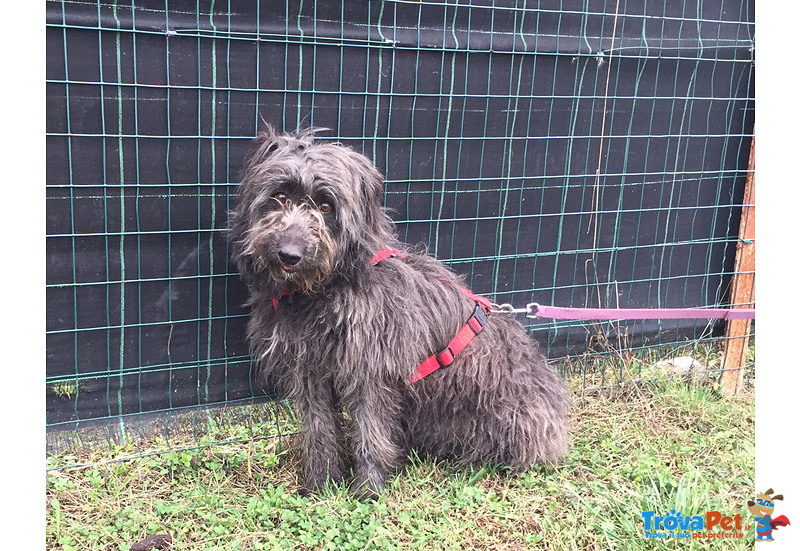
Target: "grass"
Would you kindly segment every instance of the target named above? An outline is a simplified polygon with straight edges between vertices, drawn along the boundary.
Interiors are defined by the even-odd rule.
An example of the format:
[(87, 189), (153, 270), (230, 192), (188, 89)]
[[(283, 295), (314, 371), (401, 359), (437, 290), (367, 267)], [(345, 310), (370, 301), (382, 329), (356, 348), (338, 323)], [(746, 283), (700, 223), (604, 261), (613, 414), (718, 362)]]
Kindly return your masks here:
[[(269, 438), (273, 420), (261, 426), (216, 426), (198, 447), (146, 455), (146, 443), (119, 445), (111, 456), (94, 448), (48, 458), (46, 543), (49, 549), (128, 550), (133, 543), (155, 534), (170, 534), (175, 539), (170, 549), (192, 550), (353, 549), (623, 549), (750, 549), (753, 543), (752, 530), (741, 540), (646, 540), (643, 533), (641, 511), (669, 514), (672, 509), (696, 516), (715, 509), (729, 516), (741, 513), (746, 522), (753, 522), (744, 505), (754, 490), (754, 400), (751, 392), (734, 398), (721, 398), (713, 388), (676, 381), (632, 388), (625, 395), (580, 397), (571, 409), (571, 452), (561, 464), (510, 476), (497, 466), (459, 468), (443, 462), (413, 458), (392, 478), (384, 494), (375, 502), (364, 503), (351, 499), (344, 489), (331, 488), (319, 497), (298, 497), (300, 462), (296, 437)], [(137, 457), (118, 460), (136, 450)], [(149, 442), (157, 449), (163, 442)]]

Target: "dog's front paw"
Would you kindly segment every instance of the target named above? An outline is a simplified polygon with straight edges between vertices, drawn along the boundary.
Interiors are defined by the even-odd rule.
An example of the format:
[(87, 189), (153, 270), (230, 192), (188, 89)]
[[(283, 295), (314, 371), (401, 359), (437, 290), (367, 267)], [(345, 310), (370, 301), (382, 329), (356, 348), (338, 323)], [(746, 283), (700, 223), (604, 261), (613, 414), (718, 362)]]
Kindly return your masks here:
[(304, 485), (297, 490), (297, 494), (301, 497), (309, 498), (310, 497), (326, 494), (338, 493), (344, 488), (346, 488), (346, 482), (342, 479), (325, 479), (318, 482), (307, 480)]
[(364, 502), (377, 500), (384, 489), (384, 485), (383, 481), (377, 481), (371, 478), (365, 480), (357, 479), (353, 482), (349, 490), (350, 494), (357, 499)]
[(305, 498), (309, 498), (313, 496), (316, 492), (306, 487), (301, 487), (297, 489), (297, 495), (300, 497)]
[(372, 502), (377, 501), (380, 496), (379, 492), (367, 487), (361, 487), (359, 488), (351, 488), (350, 492), (353, 497), (358, 500), (362, 502)]

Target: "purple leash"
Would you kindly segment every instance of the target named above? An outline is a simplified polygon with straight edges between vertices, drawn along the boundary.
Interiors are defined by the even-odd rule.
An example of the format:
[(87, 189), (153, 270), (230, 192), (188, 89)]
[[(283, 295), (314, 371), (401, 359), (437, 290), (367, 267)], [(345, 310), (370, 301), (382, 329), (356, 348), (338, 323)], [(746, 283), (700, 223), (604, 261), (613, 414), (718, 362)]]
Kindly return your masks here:
[(525, 313), (527, 317), (535, 318), (539, 317), (566, 320), (600, 320), (645, 319), (717, 319), (732, 320), (755, 319), (755, 308), (720, 309), (690, 308), (682, 309), (640, 309), (580, 308), (545, 306), (534, 303), (530, 303), (523, 309), (516, 309), (509, 304), (493, 305), (493, 312), (506, 313)]

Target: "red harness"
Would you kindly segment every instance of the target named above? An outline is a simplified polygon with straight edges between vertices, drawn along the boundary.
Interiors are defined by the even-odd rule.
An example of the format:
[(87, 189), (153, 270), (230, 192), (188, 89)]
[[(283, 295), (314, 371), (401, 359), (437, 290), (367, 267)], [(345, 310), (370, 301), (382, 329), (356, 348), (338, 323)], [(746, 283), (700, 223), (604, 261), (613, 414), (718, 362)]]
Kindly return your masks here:
[[(449, 366), (454, 362), (455, 358), (474, 338), (484, 327), (491, 309), (491, 302), (484, 297), (473, 294), (470, 290), (454, 284), (465, 296), (476, 302), (476, 307), (469, 319), (458, 331), (453, 339), (441, 351), (426, 358), (419, 366), (411, 378), (412, 383), (416, 382), (437, 370)], [(395, 257), (405, 258), (405, 256), (401, 251), (387, 247), (374, 255), (371, 259), (371, 263), (375, 265), (388, 258)], [(289, 289), (283, 291), (281, 295), (272, 299), (273, 308), (277, 310), (280, 298), (290, 295)], [(444, 278), (438, 278), (443, 281), (450, 282)]]

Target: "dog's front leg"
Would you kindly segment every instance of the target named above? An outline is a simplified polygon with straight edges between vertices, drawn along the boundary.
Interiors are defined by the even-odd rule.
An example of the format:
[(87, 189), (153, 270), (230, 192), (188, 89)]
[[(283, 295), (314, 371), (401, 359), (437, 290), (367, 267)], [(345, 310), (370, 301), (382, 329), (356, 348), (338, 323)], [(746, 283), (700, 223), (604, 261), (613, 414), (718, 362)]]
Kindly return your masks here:
[(301, 412), (303, 428), (303, 452), (306, 493), (318, 493), (328, 480), (335, 483), (342, 483), (344, 475), (340, 409), (331, 382), (305, 381), (303, 392), (295, 400)]
[(351, 491), (356, 495), (363, 498), (375, 498), (384, 488), (388, 471), (399, 464), (403, 451), (400, 412), (400, 398), (387, 387), (379, 387), (363, 389), (360, 398), (350, 407), (354, 425), (353, 453), (355, 461), (355, 478)]

